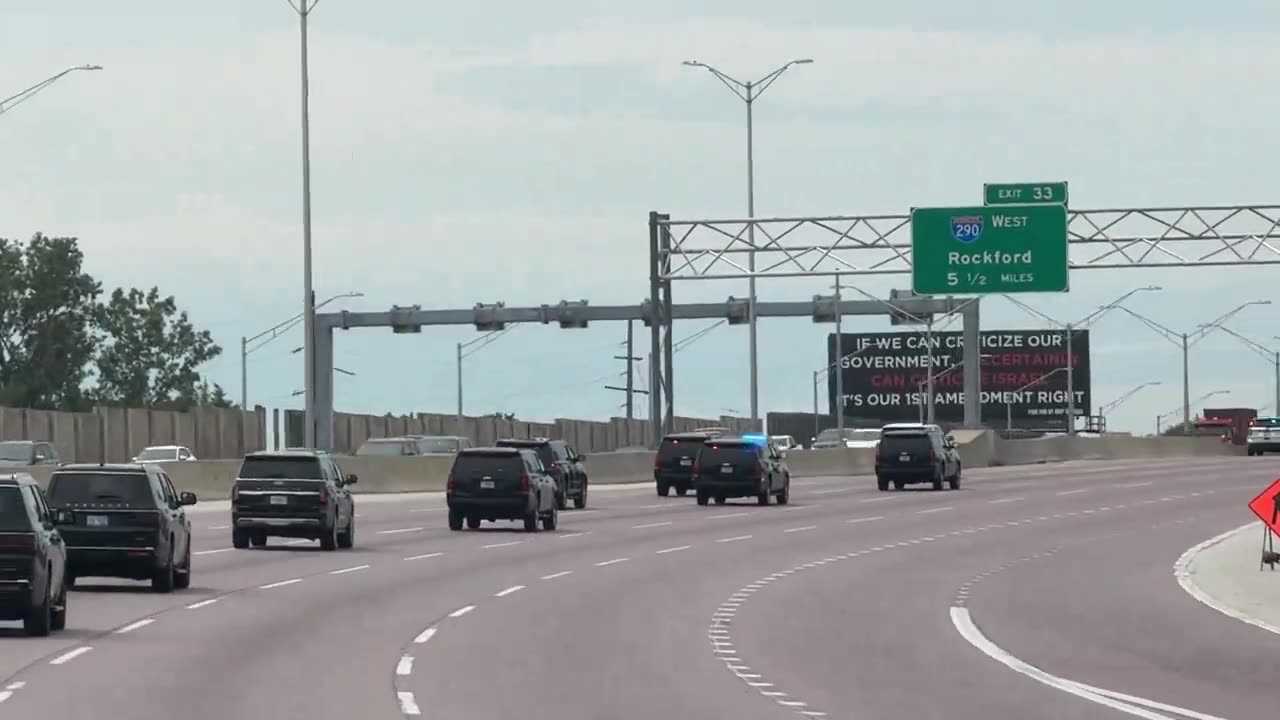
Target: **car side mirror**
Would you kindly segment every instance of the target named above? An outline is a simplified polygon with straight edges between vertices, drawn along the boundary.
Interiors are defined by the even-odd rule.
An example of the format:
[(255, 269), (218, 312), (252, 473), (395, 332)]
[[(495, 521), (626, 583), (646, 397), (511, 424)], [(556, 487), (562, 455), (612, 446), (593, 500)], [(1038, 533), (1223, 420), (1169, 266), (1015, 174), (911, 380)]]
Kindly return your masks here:
[(197, 504), (197, 497), (193, 492), (184, 491), (179, 493), (179, 504), (182, 506), (188, 506)]
[(576, 456), (575, 461), (578, 462), (582, 462), (586, 460), (587, 456), (583, 454), (580, 454)]
[(74, 524), (74, 515), (71, 511), (65, 510), (55, 510), (52, 514), (52, 524), (57, 525), (69, 525)]
[(34, 457), (34, 462), (38, 463), (46, 461), (48, 457), (42, 454), (36, 454)]
[(345, 484), (352, 485), (357, 483), (358, 478), (356, 474), (348, 474), (345, 478)]

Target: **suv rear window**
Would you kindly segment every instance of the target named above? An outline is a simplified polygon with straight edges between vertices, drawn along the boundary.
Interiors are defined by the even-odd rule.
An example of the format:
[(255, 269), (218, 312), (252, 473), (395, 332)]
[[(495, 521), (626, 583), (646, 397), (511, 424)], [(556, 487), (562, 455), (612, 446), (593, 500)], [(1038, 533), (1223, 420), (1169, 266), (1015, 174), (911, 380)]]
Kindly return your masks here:
[(505, 454), (459, 454), (455, 460), (452, 472), (455, 474), (500, 476), (507, 475), (518, 475), (524, 472), (524, 464), (519, 455)]
[(31, 523), (20, 487), (10, 486), (0, 488), (0, 531), (11, 532), (28, 532), (32, 530)]
[(1254, 420), (1252, 424), (1258, 427), (1266, 427), (1275, 428), (1280, 427), (1280, 418), (1274, 417), (1259, 417)]
[(704, 445), (698, 456), (699, 463), (705, 465), (732, 463), (754, 462), (758, 456), (760, 448), (752, 444), (708, 444)]
[(286, 479), (319, 480), (323, 479), (319, 459), (310, 457), (271, 456), (245, 457), (237, 477), (253, 479)]
[(929, 434), (924, 433), (896, 433), (883, 435), (879, 447), (881, 453), (892, 454), (900, 452), (919, 452), (929, 449), (932, 445)]
[(57, 506), (76, 505), (115, 505), (133, 508), (155, 508), (157, 502), (153, 494), (148, 476), (142, 473), (74, 472), (56, 472), (52, 475), (47, 496), (49, 504)]
[(686, 455), (695, 455), (703, 444), (702, 439), (688, 438), (664, 438), (658, 450), (658, 458), (664, 460), (674, 459)]
[(550, 443), (545, 442), (538, 444), (525, 442), (506, 440), (508, 441), (500, 440), (496, 443), (497, 447), (529, 448), (535, 451), (545, 467), (550, 468), (554, 463), (555, 459), (552, 452)]

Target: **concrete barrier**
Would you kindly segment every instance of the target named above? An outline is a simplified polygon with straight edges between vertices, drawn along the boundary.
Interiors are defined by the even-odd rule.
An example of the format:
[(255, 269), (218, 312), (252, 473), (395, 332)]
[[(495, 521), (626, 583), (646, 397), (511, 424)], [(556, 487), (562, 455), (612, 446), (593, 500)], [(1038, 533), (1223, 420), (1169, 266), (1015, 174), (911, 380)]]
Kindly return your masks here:
[[(1243, 450), (1213, 438), (1051, 437), (1021, 440), (1002, 440), (992, 431), (957, 431), (955, 435), (964, 468), (1006, 465), (1021, 465), (1074, 460), (1099, 460), (1244, 455)], [(370, 457), (336, 456), (342, 471), (359, 476), (355, 493), (394, 493), (444, 491), (453, 457)], [(237, 460), (215, 460), (167, 464), (163, 466), (179, 491), (191, 491), (204, 500), (227, 500), (241, 461)], [(791, 452), (786, 460), (793, 476), (864, 476), (874, 473), (874, 449), (826, 449)], [(584, 462), (592, 484), (652, 482), (653, 452), (645, 449), (589, 454)], [(37, 467), (27, 470), (45, 487), (52, 468)]]

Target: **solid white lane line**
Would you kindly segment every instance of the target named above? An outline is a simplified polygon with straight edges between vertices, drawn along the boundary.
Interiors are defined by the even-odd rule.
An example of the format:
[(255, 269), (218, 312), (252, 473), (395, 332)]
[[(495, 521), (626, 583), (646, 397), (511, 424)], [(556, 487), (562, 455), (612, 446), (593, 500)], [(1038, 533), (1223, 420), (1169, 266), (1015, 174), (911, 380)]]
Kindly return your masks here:
[(844, 521), (851, 524), (854, 523), (870, 522), (884, 519), (884, 516), (875, 516), (871, 517), (854, 518)]
[(402, 676), (406, 676), (411, 674), (414, 657), (405, 655), (400, 658), (396, 670), (396, 674)]
[(432, 552), (432, 553), (410, 556), (404, 558), (404, 560), (408, 561), (438, 557), (444, 554), (441, 552)]
[(668, 548), (656, 551), (655, 555), (656, 554), (665, 554), (685, 550), (692, 548), (690, 545), (685, 545), (676, 547)]
[(468, 605), (458, 609), (449, 614), (449, 618), (457, 618), (462, 616), (474, 610), (476, 606), (472, 605)]
[[(969, 643), (989, 657), (1017, 672), (1056, 689), (1116, 710), (1148, 720), (1175, 720), (1169, 716), (1160, 714), (1092, 692), (1073, 682), (1053, 675), (1031, 665), (1017, 658), (993, 643), (974, 624), (967, 608), (952, 606), (950, 610), (951, 619), (956, 629)], [(1185, 715), (1192, 711), (1178, 710)]]
[(480, 549), (491, 549), (511, 546), (521, 544), (525, 541), (520, 540), (518, 541), (512, 541), (485, 545)]
[(414, 640), (414, 644), (423, 644), (430, 640), (435, 635), (438, 630), (434, 627), (423, 630)]
[(369, 569), (370, 565), (366, 564), (365, 565), (355, 566), (337, 570), (330, 571), (329, 574), (333, 575), (337, 575)]
[(192, 555), (196, 556), (200, 556), (220, 553), (227, 552), (234, 550), (236, 548), (219, 548), (221, 549), (206, 550), (193, 552)]
[(736, 512), (734, 513), (730, 513), (710, 516), (706, 519), (722, 519), (745, 516), (751, 513), (746, 512)]
[(417, 704), (413, 692), (400, 691), (396, 693), (400, 704), (402, 714), (416, 716), (422, 714)]
[(1180, 586), (1189, 594), (1203, 604), (1229, 617), (1275, 634), (1280, 634), (1280, 626), (1272, 625), (1262, 620), (1240, 612), (1220, 602), (1200, 588), (1193, 580), (1190, 565), (1199, 553), (1230, 538), (1235, 535), (1256, 528), (1261, 524), (1255, 521), (1220, 534), (1190, 548), (1182, 554), (1174, 564), (1174, 574)]
[(423, 527), (412, 527), (410, 528), (405, 528), (388, 530), (378, 531), (377, 534), (399, 534), (420, 531), (424, 529)]
[(750, 535), (743, 535), (729, 538), (717, 539), (716, 542), (719, 543), (724, 543), (743, 540), (750, 539), (754, 536)]
[(7, 691), (0, 691), (0, 702), (3, 702), (12, 697), (13, 693), (14, 692), (6, 690)]
[(1025, 498), (1020, 496), (1020, 497), (1005, 498), (988, 501), (988, 504), (999, 504), (1013, 502), (1022, 500)]
[(1059, 496), (1063, 496), (1077, 494), (1087, 492), (1089, 488), (1081, 488), (1077, 489), (1056, 492), (1055, 495)]
[(125, 634), (146, 626), (155, 622), (154, 618), (147, 618), (129, 624), (115, 631), (116, 634)]
[(222, 599), (223, 598), (218, 597), (213, 598), (191, 604), (186, 606), (186, 609), (191, 610), (197, 609), (211, 605)]
[(1198, 720), (1226, 720), (1221, 717), (1193, 711), (1188, 709), (1114, 691), (1107, 690), (1072, 681), (1076, 685), (1085, 690), (1102, 696), (1155, 710), (1168, 712)]
[(623, 562), (629, 560), (629, 558), (619, 558), (611, 560), (602, 562), (595, 563), (596, 567), (601, 567)]
[(640, 529), (649, 528), (672, 525), (674, 523), (671, 521), (664, 522), (659, 522), (643, 524), (632, 526), (632, 529)]
[(804, 531), (815, 529), (818, 527), (816, 526), (805, 526), (803, 527), (792, 528), (784, 530), (785, 533), (799, 532)]
[(259, 589), (272, 589), (302, 582), (302, 578), (291, 579), (259, 586)]
[(540, 577), (541, 580), (550, 580), (565, 576), (573, 573), (575, 571), (569, 570), (567, 571), (563, 571)]
[(916, 514), (926, 514), (945, 511), (953, 510), (955, 508), (952, 506), (946, 506), (944, 507), (934, 508), (917, 511)]
[(523, 585), (516, 585), (507, 588), (495, 594), (495, 597), (504, 597), (511, 594), (519, 591), (527, 587)]
[(67, 663), (76, 658), (92, 650), (91, 646), (82, 646), (56, 657), (48, 663), (54, 665), (61, 665)]

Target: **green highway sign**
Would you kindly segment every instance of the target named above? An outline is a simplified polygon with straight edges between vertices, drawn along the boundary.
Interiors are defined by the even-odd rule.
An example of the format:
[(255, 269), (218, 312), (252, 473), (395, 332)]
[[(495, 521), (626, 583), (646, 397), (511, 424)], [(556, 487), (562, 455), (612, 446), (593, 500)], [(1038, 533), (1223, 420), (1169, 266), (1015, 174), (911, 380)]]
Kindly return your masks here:
[(984, 205), (1035, 204), (1046, 203), (1068, 205), (1068, 183), (1062, 182), (1022, 183), (984, 183)]
[(1068, 291), (1068, 223), (1066, 206), (1054, 204), (1022, 204), (1017, 205), (935, 208), (914, 208), (911, 212), (912, 268), (913, 292), (924, 295), (944, 295), (1049, 292)]

